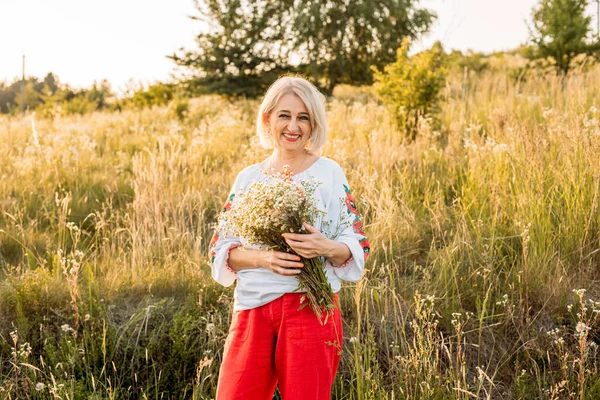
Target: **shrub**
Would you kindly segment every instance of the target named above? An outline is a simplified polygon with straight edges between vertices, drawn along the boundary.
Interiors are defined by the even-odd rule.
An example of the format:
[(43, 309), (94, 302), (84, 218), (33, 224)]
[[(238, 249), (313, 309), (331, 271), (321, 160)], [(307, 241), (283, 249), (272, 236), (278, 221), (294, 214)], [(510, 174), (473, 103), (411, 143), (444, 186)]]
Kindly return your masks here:
[(149, 107), (156, 105), (162, 106), (168, 104), (173, 98), (173, 85), (162, 83), (160, 82), (150, 86), (147, 90), (139, 90), (134, 93), (132, 97), (132, 101), (134, 105), (140, 108)]
[(431, 49), (419, 53), (409, 58), (408, 54), (410, 46), (410, 41), (406, 38), (397, 52), (397, 61), (385, 67), (383, 73), (374, 67), (375, 87), (376, 93), (384, 103), (391, 107), (396, 118), (399, 128), (404, 131), (411, 140), (415, 140), (419, 123), (422, 118), (435, 116), (439, 111), (440, 92), (447, 74), (446, 59), (441, 42), (436, 42)]
[(486, 55), (484, 53), (469, 51), (464, 54), (459, 50), (452, 50), (448, 57), (448, 65), (449, 69), (453, 68), (458, 70), (461, 74), (465, 69), (469, 71), (473, 71), (477, 74), (489, 69), (490, 65)]

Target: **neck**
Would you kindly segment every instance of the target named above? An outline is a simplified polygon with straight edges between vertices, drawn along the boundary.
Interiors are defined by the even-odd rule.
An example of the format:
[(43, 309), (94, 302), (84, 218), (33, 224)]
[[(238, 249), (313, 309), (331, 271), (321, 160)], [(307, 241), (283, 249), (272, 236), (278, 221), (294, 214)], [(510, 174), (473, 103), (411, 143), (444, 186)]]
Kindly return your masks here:
[(272, 156), (275, 162), (279, 163), (290, 165), (296, 162), (301, 162), (305, 160), (309, 153), (304, 150), (297, 152), (293, 153), (283, 152), (277, 149), (274, 149)]
[(310, 155), (310, 153), (304, 150), (297, 152), (291, 153), (283, 152), (275, 148), (272, 155), (271, 168), (275, 169), (275, 171), (280, 172), (284, 165), (289, 165), (293, 173), (298, 173), (302, 171), (305, 166), (306, 162)]

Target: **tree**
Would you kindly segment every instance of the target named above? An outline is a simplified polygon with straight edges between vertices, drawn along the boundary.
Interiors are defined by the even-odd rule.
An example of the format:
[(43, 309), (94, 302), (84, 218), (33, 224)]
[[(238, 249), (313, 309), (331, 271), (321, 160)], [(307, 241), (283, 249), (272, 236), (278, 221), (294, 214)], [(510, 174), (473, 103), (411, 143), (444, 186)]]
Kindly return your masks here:
[(23, 97), (23, 80), (16, 78), (10, 85), (0, 81), (0, 114), (19, 112), (22, 103), (27, 110), (39, 112), (41, 116), (52, 117), (58, 113), (78, 113), (82, 114), (111, 107), (108, 100), (112, 95), (108, 81), (104, 80), (99, 83), (95, 82), (91, 88), (74, 90), (66, 84), (61, 84), (58, 77), (52, 73), (47, 73), (43, 80), (36, 77), (26, 77)]
[(7, 85), (5, 82), (0, 82), (0, 114), (4, 114), (8, 113), (15, 107), (15, 103), (16, 91), (12, 90), (12, 86)]
[(56, 93), (59, 88), (59, 83), (58, 78), (52, 73), (50, 72), (45, 76), (44, 81), (44, 90), (47, 94), (52, 95)]
[(325, 92), (330, 95), (338, 82), (359, 85), (372, 83), (373, 78), (371, 66), (381, 69), (385, 65), (394, 61), (396, 53), (404, 38), (414, 39), (429, 29), (435, 16), (431, 11), (417, 8), (418, 0), (384, 0), (380, 1), (366, 0), (309, 0), (295, 3), (295, 29), (292, 47), (298, 52), (304, 64), (304, 70), (316, 83), (320, 79), (326, 81)]
[(419, 53), (409, 58), (410, 41), (406, 38), (397, 52), (397, 58), (395, 62), (385, 67), (383, 72), (375, 69), (375, 91), (383, 102), (391, 106), (400, 128), (405, 130), (409, 139), (414, 140), (418, 131), (418, 126), (421, 119), (427, 116), (434, 116), (439, 110), (440, 92), (444, 84), (447, 73), (447, 57), (440, 42), (436, 42), (431, 49)]
[(567, 76), (575, 57), (581, 54), (588, 54), (599, 49), (598, 42), (594, 43), (589, 40), (591, 17), (584, 14), (589, 0), (540, 0), (538, 7), (533, 10), (533, 24), (530, 28), (530, 41), (536, 46), (530, 58), (552, 58), (557, 70)]
[(193, 78), (212, 92), (230, 95), (258, 96), (275, 80), (280, 73), (285, 72), (288, 62), (287, 54), (290, 49), (285, 46), (284, 33), (290, 29), (289, 6), (285, 1), (212, 0), (195, 0), (195, 5), (201, 16), (192, 18), (207, 23), (211, 30), (198, 35), (196, 39), (198, 50), (188, 51), (182, 48), (179, 53), (168, 56), (179, 65), (191, 68), (197, 75)]
[(30, 77), (25, 80), (25, 90), (21, 91), (21, 82), (16, 80), (11, 87), (15, 89), (15, 104), (20, 108), (24, 102), (24, 108), (33, 110), (41, 104), (43, 104), (42, 92), (43, 88), (43, 83), (36, 77)]
[[(211, 24), (211, 30), (197, 36), (198, 49), (193, 51), (180, 50), (179, 54), (170, 56), (176, 63), (197, 71), (196, 79), (213, 92), (231, 94), (258, 95), (283, 72), (302, 72), (308, 76), (329, 95), (337, 83), (364, 84), (372, 83), (371, 65), (381, 68), (394, 60), (396, 50), (404, 37), (415, 38), (429, 29), (435, 15), (428, 10), (416, 8), (420, 0), (286, 0), (264, 1), (230, 0), (196, 0), (196, 7), (202, 16), (195, 18)], [(292, 64), (292, 57), (300, 64)]]

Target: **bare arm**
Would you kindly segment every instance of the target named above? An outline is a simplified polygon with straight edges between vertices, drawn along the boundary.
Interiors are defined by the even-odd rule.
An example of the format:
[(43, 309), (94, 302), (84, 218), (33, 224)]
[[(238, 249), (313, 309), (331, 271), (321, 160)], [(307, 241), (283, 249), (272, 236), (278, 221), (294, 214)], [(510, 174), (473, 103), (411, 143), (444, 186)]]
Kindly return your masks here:
[(228, 264), (231, 269), (237, 271), (262, 267), (267, 268), (276, 273), (287, 276), (297, 275), (301, 272), (299, 268), (304, 267), (299, 256), (277, 251), (265, 250), (243, 249), (239, 247), (230, 251)]
[(332, 264), (337, 265), (343, 264), (345, 262), (352, 256), (351, 251), (345, 243), (342, 243), (327, 239), (330, 241), (330, 248), (329, 252), (325, 256)]

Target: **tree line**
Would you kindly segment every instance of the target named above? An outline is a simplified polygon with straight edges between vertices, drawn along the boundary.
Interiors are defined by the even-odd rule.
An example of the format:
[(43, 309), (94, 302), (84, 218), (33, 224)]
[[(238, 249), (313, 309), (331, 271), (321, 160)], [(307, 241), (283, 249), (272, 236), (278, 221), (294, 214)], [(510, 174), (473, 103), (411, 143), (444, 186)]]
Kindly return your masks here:
[[(193, 17), (209, 28), (196, 36), (196, 49), (181, 49), (169, 57), (178, 65), (186, 68), (189, 74), (175, 83), (159, 83), (129, 91), (123, 99), (117, 99), (111, 91), (108, 82), (95, 83), (91, 88), (76, 90), (60, 83), (55, 75), (49, 74), (43, 79), (29, 77), (25, 82), (0, 83), (0, 113), (15, 113), (23, 103), (28, 108), (52, 114), (57, 108), (66, 113), (84, 113), (101, 109), (118, 110), (128, 106), (142, 107), (167, 104), (175, 98), (214, 93), (229, 96), (258, 97), (280, 74), (295, 73), (304, 75), (329, 96), (338, 84), (373, 85), (381, 100), (403, 115), (397, 117), (412, 133), (421, 116), (435, 115), (440, 90), (447, 71), (457, 66), (480, 72), (486, 68), (485, 56), (477, 53), (464, 54), (456, 51), (447, 54), (440, 43), (416, 55), (409, 55), (410, 44), (429, 30), (436, 16), (432, 11), (420, 6), (420, 0), (276, 0), (272, 1), (228, 0), (194, 0), (198, 15)], [(531, 60), (530, 69), (546, 64), (565, 77), (583, 56), (597, 57), (600, 48), (598, 37), (593, 37), (590, 15), (585, 15), (589, 0), (540, 0), (532, 12), (529, 42), (519, 52)]]
[[(433, 11), (420, 7), (419, 0), (305, 0), (254, 1), (244, 0), (196, 0), (195, 4), (199, 14), (196, 18), (210, 28), (196, 37), (197, 48), (191, 50), (181, 49), (169, 58), (194, 73), (189, 85), (211, 92), (229, 95), (259, 96), (281, 73), (300, 73), (310, 79), (327, 94), (331, 95), (336, 84), (371, 85), (374, 81), (373, 70), (379, 70), (405, 56), (402, 47), (406, 40), (412, 41), (428, 31), (436, 17)], [(580, 54), (594, 55), (599, 51), (598, 40), (592, 38), (591, 17), (585, 13), (589, 0), (540, 0), (532, 12), (529, 43), (525, 55), (532, 60), (548, 60), (563, 75), (567, 75)]]
[(105, 109), (108, 105), (107, 100), (111, 95), (109, 82), (105, 81), (93, 84), (91, 88), (83, 89), (74, 89), (69, 86), (60, 83), (57, 76), (49, 72), (42, 80), (36, 77), (27, 77), (25, 81), (16, 79), (12, 83), (0, 82), (0, 113), (14, 113), (22, 108), (30, 110), (35, 109), (41, 109), (56, 105), (61, 105), (67, 108), (69, 113), (86, 113), (91, 111)]
[(404, 38), (414, 39), (428, 31), (436, 16), (432, 11), (419, 7), (419, 0), (290, 0), (268, 1), (233, 0), (206, 0), (194, 2), (199, 15), (195, 18), (208, 26), (209, 30), (196, 36), (196, 49), (182, 49), (169, 57), (179, 65), (186, 67), (195, 74), (193, 82), (211, 92), (229, 95), (258, 96), (282, 73), (299, 73), (308, 77), (327, 94), (331, 95), (336, 84), (364, 85), (373, 83), (372, 66), (381, 68), (395, 60), (396, 52)]
[(120, 98), (115, 94), (108, 81), (94, 82), (91, 87), (76, 89), (60, 82), (59, 77), (52, 73), (48, 73), (44, 78), (28, 77), (24, 80), (16, 79), (9, 83), (0, 81), (0, 114), (17, 114), (22, 108), (29, 111), (35, 111), (44, 117), (52, 117), (59, 113), (68, 115), (77, 114), (81, 115), (100, 110), (119, 111), (125, 108), (141, 108), (167, 104), (178, 96), (182, 96), (183, 91), (178, 84), (157, 82), (147, 86), (139, 84), (129, 88), (124, 97)]

